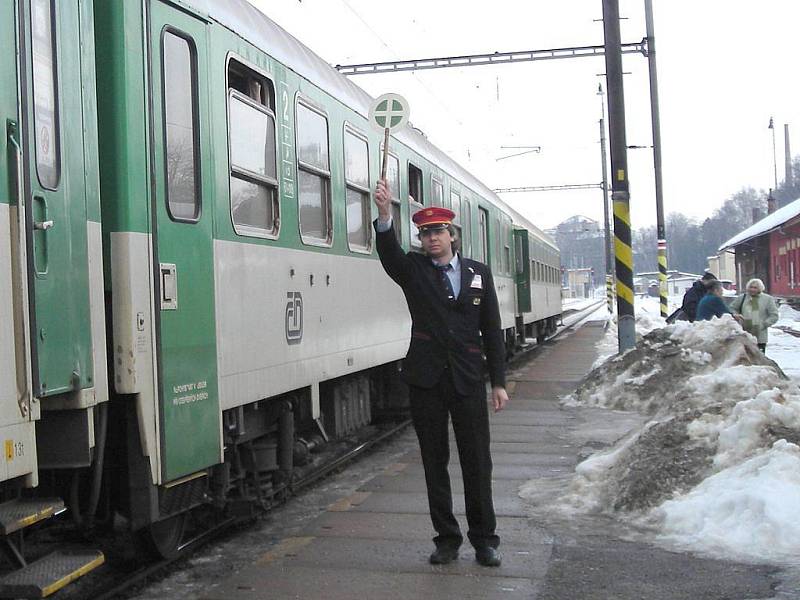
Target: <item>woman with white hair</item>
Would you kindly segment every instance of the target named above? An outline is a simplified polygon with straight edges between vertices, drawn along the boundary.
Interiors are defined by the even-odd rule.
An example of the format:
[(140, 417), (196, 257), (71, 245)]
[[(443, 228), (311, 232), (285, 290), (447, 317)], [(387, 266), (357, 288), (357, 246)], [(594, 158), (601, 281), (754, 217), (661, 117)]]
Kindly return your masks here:
[(746, 292), (734, 300), (731, 305), (731, 309), (735, 315), (741, 315), (741, 322), (743, 328), (757, 338), (759, 348), (765, 353), (768, 336), (768, 328), (777, 322), (779, 317), (776, 303), (774, 298), (764, 292), (765, 286), (761, 279), (754, 278), (747, 283)]

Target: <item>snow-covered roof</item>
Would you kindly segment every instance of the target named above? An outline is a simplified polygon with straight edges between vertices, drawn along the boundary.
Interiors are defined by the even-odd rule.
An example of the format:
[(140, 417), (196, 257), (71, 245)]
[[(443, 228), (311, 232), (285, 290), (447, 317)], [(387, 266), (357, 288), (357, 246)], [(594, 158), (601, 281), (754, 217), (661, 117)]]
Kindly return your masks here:
[(778, 228), (790, 220), (800, 215), (800, 199), (798, 199), (768, 215), (748, 228), (728, 240), (720, 246), (719, 251), (722, 251), (759, 236), (769, 232)]
[[(269, 54), (278, 61), (342, 102), (366, 118), (373, 100), (369, 94), (338, 71), (246, 0), (181, 0), (186, 4), (203, 13)], [(513, 221), (537, 234), (539, 238), (554, 249), (559, 250), (554, 240), (517, 211), (512, 208), (487, 186), (410, 126), (394, 135), (397, 139), (419, 154), (457, 178), (474, 191), (489, 199), (512, 217)]]

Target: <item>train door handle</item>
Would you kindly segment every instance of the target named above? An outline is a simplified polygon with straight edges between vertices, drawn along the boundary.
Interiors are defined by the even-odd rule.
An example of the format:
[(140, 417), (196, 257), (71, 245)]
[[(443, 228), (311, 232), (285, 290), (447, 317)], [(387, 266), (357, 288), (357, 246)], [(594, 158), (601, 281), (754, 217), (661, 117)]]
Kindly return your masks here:
[(34, 222), (33, 227), (37, 230), (46, 231), (50, 229), (54, 226), (54, 220), (46, 220), (39, 222)]
[[(37, 276), (42, 277), (46, 276), (49, 268), (49, 246), (47, 232), (54, 227), (54, 221), (49, 218), (49, 207), (46, 196), (42, 195), (33, 195), (33, 203), (31, 209), (31, 217), (34, 234), (33, 238), (33, 265)], [(39, 235), (35, 232), (41, 232)]]
[(175, 264), (165, 263), (160, 263), (159, 268), (160, 273), (161, 303), (161, 310), (177, 310), (178, 306), (178, 292), (177, 269)]

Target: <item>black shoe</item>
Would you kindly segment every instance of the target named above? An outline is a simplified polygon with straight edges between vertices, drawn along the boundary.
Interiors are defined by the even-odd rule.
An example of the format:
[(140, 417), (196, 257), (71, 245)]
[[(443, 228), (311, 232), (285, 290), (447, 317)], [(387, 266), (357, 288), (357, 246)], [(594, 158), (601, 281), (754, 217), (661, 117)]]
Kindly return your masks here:
[(501, 564), (501, 557), (495, 548), (489, 547), (485, 547), (476, 549), (476, 560), (480, 565), (488, 567), (499, 567)]
[(458, 558), (458, 549), (449, 547), (441, 546), (443, 547), (437, 547), (435, 551), (430, 555), (429, 560), (430, 564), (442, 565), (449, 564)]

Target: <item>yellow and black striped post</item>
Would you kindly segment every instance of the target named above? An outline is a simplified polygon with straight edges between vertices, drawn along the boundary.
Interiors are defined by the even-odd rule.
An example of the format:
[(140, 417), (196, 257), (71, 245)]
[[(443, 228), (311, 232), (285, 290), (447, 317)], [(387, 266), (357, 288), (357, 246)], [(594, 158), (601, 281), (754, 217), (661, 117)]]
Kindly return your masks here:
[(614, 295), (613, 284), (613, 278), (611, 274), (607, 274), (606, 277), (606, 285), (607, 301), (608, 309), (609, 313), (613, 313), (613, 299)]
[[(632, 237), (630, 219), (629, 196), (627, 190), (622, 192), (612, 191), (615, 244), (615, 257), (617, 308), (619, 323), (629, 319), (633, 327), (634, 303), (633, 278), (633, 255), (631, 243)], [(633, 341), (630, 346), (623, 347), (623, 340), (622, 333), (620, 330), (620, 351), (626, 350), (635, 344), (635, 331), (627, 332)], [(615, 171), (615, 184), (618, 180), (624, 180), (626, 187), (625, 172), (620, 169)]]
[(609, 127), (609, 136), (611, 155), (613, 217), (615, 242), (615, 267), (616, 275), (619, 351), (623, 352), (635, 346), (635, 328), (633, 282), (633, 254), (631, 245), (630, 200), (627, 166), (627, 145), (625, 131), (625, 111), (619, 14), (619, 0), (603, 0), (604, 52), (606, 68)]
[(668, 316), (668, 305), (667, 266), (667, 259), (666, 250), (667, 244), (665, 239), (658, 239), (658, 255), (659, 277), (660, 309), (661, 316), (665, 318)]

